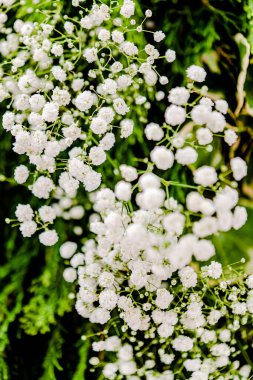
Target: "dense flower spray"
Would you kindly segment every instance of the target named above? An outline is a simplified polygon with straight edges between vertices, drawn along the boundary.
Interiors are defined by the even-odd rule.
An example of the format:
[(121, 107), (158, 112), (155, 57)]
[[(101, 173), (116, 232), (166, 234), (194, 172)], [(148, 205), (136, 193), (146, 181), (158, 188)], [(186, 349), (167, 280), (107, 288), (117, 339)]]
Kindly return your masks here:
[[(2, 102), (11, 101), (3, 117), (3, 128), (14, 136), (13, 150), (25, 159), (15, 169), (14, 178), (17, 183), (27, 185), (35, 197), (42, 201), (37, 210), (29, 203), (16, 205), (16, 219), (8, 221), (18, 225), (23, 236), (31, 237), (39, 230), (39, 241), (46, 246), (52, 246), (59, 241), (58, 231), (52, 227), (57, 217), (78, 220), (83, 218), (85, 207), (78, 202), (78, 190), (89, 192), (92, 211), (89, 221), (90, 237), (84, 236), (78, 223), (74, 230), (81, 240), (61, 242), (59, 252), (67, 265), (63, 275), (66, 282), (79, 283), (75, 306), (78, 313), (92, 324), (95, 333), (82, 339), (92, 338), (94, 355), (90, 360), (90, 371), (105, 379), (150, 380), (190, 379), (194, 380), (217, 379), (249, 379), (251, 369), (245, 360), (241, 360), (237, 342), (239, 331), (246, 333), (248, 325), (252, 324), (253, 304), (253, 278), (244, 274), (238, 265), (223, 267), (215, 258), (216, 250), (211, 238), (222, 231), (241, 228), (247, 220), (247, 210), (239, 204), (238, 184), (247, 174), (247, 164), (240, 156), (224, 160), (214, 154), (214, 145), (221, 142), (231, 147), (238, 140), (237, 129), (227, 124), (228, 103), (224, 100), (210, 97), (204, 84), (206, 73), (202, 67), (192, 65), (186, 69), (186, 86), (160, 90), (169, 83), (169, 76), (161, 76), (158, 71), (158, 62), (169, 64), (177, 58), (173, 49), (161, 54), (156, 46), (165, 38), (164, 32), (145, 30), (145, 20), (153, 15), (148, 9), (142, 22), (135, 15), (135, 5), (133, 1), (94, 3), (90, 9), (85, 9), (82, 1), (73, 0), (71, 4), (79, 10), (78, 16), (73, 18), (50, 11), (41, 24), (16, 20), (12, 29), (3, 26), (8, 20), (8, 12), (2, 13), (1, 32), (7, 37), (0, 40), (0, 52), (5, 59), (1, 74), (0, 97)], [(148, 151), (145, 157), (136, 157), (135, 163), (113, 161), (110, 151), (139, 134)], [(115, 165), (115, 175), (122, 177), (109, 184), (99, 168), (106, 160)], [(164, 104), (163, 122), (158, 124), (148, 111), (156, 101)], [(143, 35), (147, 32), (152, 35), (153, 42), (135, 43), (135, 34)], [(3, 3), (6, 8), (11, 7), (13, 1)], [(177, 180), (174, 173), (184, 173)]]

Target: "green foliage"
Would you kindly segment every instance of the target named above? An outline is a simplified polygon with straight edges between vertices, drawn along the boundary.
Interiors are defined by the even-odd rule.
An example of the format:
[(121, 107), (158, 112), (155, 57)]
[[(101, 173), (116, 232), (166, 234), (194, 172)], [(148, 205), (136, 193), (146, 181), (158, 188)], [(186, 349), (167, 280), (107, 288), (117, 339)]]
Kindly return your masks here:
[(244, 1), (244, 10), (246, 14), (247, 18), (247, 28), (248, 30), (247, 39), (251, 47), (251, 53), (253, 53), (253, 1), (251, 0), (246, 0), (248, 1)]
[(61, 335), (60, 331), (57, 328), (53, 331), (51, 339), (49, 340), (48, 349), (44, 359), (43, 364), (42, 366), (44, 371), (43, 372), (42, 377), (41, 375), (40, 380), (57, 380), (57, 378), (55, 372), (56, 370), (61, 371), (63, 370), (63, 367), (60, 365), (59, 360), (62, 356), (62, 348), (64, 340)]
[(15, 234), (12, 234), (10, 239), (7, 243), (7, 253), (9, 257), (9, 261), (4, 265), (0, 267), (0, 282), (1, 286), (0, 301), (0, 379), (5, 380), (9, 379), (8, 374), (8, 366), (5, 359), (5, 352), (10, 342), (9, 335), (9, 330), (10, 326), (17, 318), (22, 309), (23, 300), (25, 295), (24, 282), (25, 277), (28, 271), (29, 265), (32, 255), (27, 255), (27, 246), (25, 243), (18, 252), (15, 252), (15, 247), (14, 243), (15, 239)]
[(9, 378), (8, 372), (9, 374), (8, 365), (6, 363), (6, 362), (2, 356), (0, 356), (0, 379), (3, 380), (8, 380)]
[(87, 338), (84, 342), (82, 340), (81, 342), (78, 353), (79, 357), (79, 361), (76, 369), (73, 375), (73, 379), (71, 380), (84, 380), (85, 378), (85, 373), (87, 366), (88, 361), (88, 357), (90, 342)]
[(32, 285), (29, 290), (31, 292), (32, 296), (28, 303), (23, 307), (22, 316), (20, 319), (21, 326), (28, 335), (35, 335), (39, 333), (43, 334), (51, 330), (51, 324), (55, 325), (57, 321), (57, 316), (61, 317), (72, 309), (73, 302), (68, 296), (70, 287), (64, 280), (62, 276), (63, 268), (62, 261), (59, 255), (58, 246), (50, 248), (46, 251), (46, 256), (45, 265), (40, 276), (32, 281)]

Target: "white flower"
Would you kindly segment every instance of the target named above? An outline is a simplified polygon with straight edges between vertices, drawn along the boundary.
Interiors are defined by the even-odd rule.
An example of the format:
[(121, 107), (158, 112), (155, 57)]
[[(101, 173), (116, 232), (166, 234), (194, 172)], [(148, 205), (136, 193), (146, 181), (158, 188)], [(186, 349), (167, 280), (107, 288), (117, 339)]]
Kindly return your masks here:
[(23, 237), (30, 237), (36, 232), (37, 228), (37, 224), (33, 221), (26, 221), (21, 223), (19, 229), (20, 227), (20, 232), (22, 233)]
[(104, 366), (103, 371), (103, 375), (106, 376), (104, 377), (110, 379), (111, 378), (113, 379), (115, 377), (116, 373), (118, 370), (118, 365), (114, 363), (108, 363)]
[(132, 120), (128, 119), (123, 119), (120, 123), (121, 130), (121, 134), (120, 137), (122, 138), (126, 138), (130, 136), (133, 132), (134, 124)]
[(216, 279), (220, 278), (220, 277), (222, 273), (222, 265), (219, 263), (214, 261), (213, 260), (209, 266), (205, 266), (201, 268), (202, 274), (204, 276), (210, 277), (211, 278)]
[(132, 81), (132, 80), (131, 76), (127, 75), (122, 75), (118, 77), (117, 82), (117, 86), (119, 91), (122, 90), (126, 90), (130, 85), (131, 87)]
[(218, 229), (218, 222), (216, 218), (207, 216), (208, 217), (203, 217), (200, 221), (196, 222), (194, 222), (193, 227), (193, 231), (196, 236), (201, 237), (206, 237), (208, 236), (216, 233)]
[(10, 131), (13, 126), (14, 126), (15, 122), (15, 114), (9, 111), (8, 111), (3, 114), (2, 123), (4, 129), (8, 131)]
[(154, 210), (159, 208), (163, 205), (165, 197), (165, 192), (161, 189), (154, 188), (150, 187), (152, 188), (146, 188), (142, 193), (138, 193), (136, 197), (136, 202), (139, 207), (144, 210)]
[(78, 220), (82, 218), (85, 212), (83, 206), (79, 205), (73, 207), (69, 210), (69, 214), (71, 218), (72, 219), (74, 219)]
[(185, 105), (187, 103), (190, 96), (190, 94), (188, 90), (184, 87), (175, 87), (170, 90), (168, 98), (169, 102), (179, 106)]
[(207, 319), (209, 324), (211, 325), (215, 325), (219, 320), (222, 316), (222, 313), (218, 310), (212, 310), (209, 315)]
[(72, 257), (76, 251), (77, 249), (77, 244), (75, 242), (67, 241), (61, 245), (60, 250), (60, 254), (62, 258), (68, 259)]
[(70, 265), (74, 268), (78, 268), (76, 267), (83, 265), (85, 261), (85, 257), (84, 254), (80, 253), (75, 254), (73, 257), (72, 257), (70, 261)]
[(177, 148), (181, 148), (184, 145), (185, 141), (184, 137), (178, 134), (174, 134), (173, 138), (171, 139), (171, 143), (173, 147)]
[(44, 176), (40, 176), (34, 183), (32, 187), (32, 193), (38, 198), (48, 199), (51, 192), (54, 188), (54, 186), (53, 181), (49, 178)]
[(158, 77), (155, 71), (151, 69), (152, 70), (150, 70), (146, 73), (145, 73), (144, 77), (145, 81), (148, 86), (155, 86), (156, 82), (157, 84)]
[(102, 94), (103, 95), (115, 95), (117, 91), (117, 82), (115, 80), (108, 78), (106, 79), (105, 79), (103, 83), (98, 86), (97, 89), (98, 93)]
[(189, 379), (190, 380), (208, 380), (208, 374), (204, 372), (200, 371), (195, 371), (195, 373), (194, 371)]
[(247, 311), (247, 304), (244, 302), (233, 302), (232, 305), (231, 304), (233, 314), (238, 315), (245, 315)]
[(186, 203), (187, 209), (193, 212), (197, 212), (200, 211), (200, 206), (203, 200), (203, 197), (197, 192), (193, 191), (189, 193), (188, 193), (186, 197)]
[(198, 261), (208, 261), (211, 257), (215, 255), (215, 249), (211, 241), (203, 239), (202, 240), (198, 240), (194, 245), (194, 255)]
[(160, 84), (165, 85), (169, 82), (168, 78), (165, 76), (161, 76), (159, 79)]
[(124, 100), (125, 99), (119, 98), (115, 98), (113, 102), (113, 106), (117, 114), (118, 113), (120, 115), (124, 115), (129, 112), (130, 109), (126, 104)]
[(225, 130), (224, 137), (224, 141), (230, 146), (231, 146), (237, 141), (238, 137), (239, 136), (235, 133), (236, 132), (230, 129), (226, 129), (228, 130)]
[(96, 98), (92, 92), (90, 91), (84, 91), (76, 97), (75, 102), (76, 107), (81, 111), (85, 112), (86, 111), (88, 110), (94, 105)]
[(100, 147), (105, 151), (107, 151), (111, 149), (114, 145), (116, 140), (115, 141), (115, 137), (113, 133), (106, 133), (102, 139), (100, 140), (99, 147)]
[(194, 122), (198, 125), (202, 125), (207, 123), (209, 119), (211, 113), (211, 109), (208, 106), (200, 104), (194, 107), (191, 112), (191, 117)]
[(71, 87), (73, 90), (74, 91), (76, 92), (81, 90), (84, 85), (84, 80), (81, 78), (76, 78), (78, 79), (74, 79), (72, 82)]
[(198, 155), (195, 149), (191, 147), (184, 147), (186, 148), (178, 149), (175, 156), (175, 157), (178, 163), (182, 165), (189, 165), (194, 163), (195, 162), (196, 162)]
[(183, 286), (186, 288), (195, 287), (197, 284), (197, 275), (193, 268), (189, 267), (191, 266), (187, 266), (179, 270), (179, 276)]
[(93, 323), (105, 324), (110, 318), (110, 314), (108, 310), (104, 309), (99, 307), (100, 308), (97, 308), (91, 313), (90, 320)]
[(43, 108), (42, 117), (43, 120), (50, 123), (54, 122), (58, 118), (59, 112), (59, 107), (58, 103), (54, 102), (48, 102), (50, 103), (46, 103)]
[(29, 172), (28, 168), (24, 165), (21, 165), (17, 166), (14, 173), (14, 177), (15, 181), (19, 184), (21, 184), (25, 183), (29, 176)]
[(60, 87), (56, 87), (53, 91), (52, 100), (57, 103), (60, 105), (58, 106), (65, 106), (69, 104), (71, 99), (70, 93), (66, 90), (62, 90), (58, 88)]
[(104, 42), (109, 40), (110, 38), (110, 31), (107, 30), (103, 28), (104, 29), (100, 29), (98, 33), (98, 39)]
[(166, 123), (172, 126), (175, 126), (181, 124), (185, 121), (186, 117), (186, 113), (185, 109), (179, 106), (173, 105), (172, 105), (168, 107), (167, 108), (165, 112), (165, 119)]
[(111, 107), (101, 107), (96, 115), (100, 118), (104, 119), (106, 122), (108, 124), (112, 122), (114, 118), (115, 114), (115, 113)]
[(16, 208), (15, 214), (19, 222), (22, 222), (31, 221), (34, 215), (34, 213), (32, 207), (28, 204), (24, 205), (22, 204), (18, 204), (18, 205)]
[(156, 306), (160, 308), (161, 309), (167, 309), (170, 304), (172, 301), (174, 297), (173, 296), (170, 292), (163, 288), (162, 289), (158, 289), (156, 293), (156, 298), (155, 302)]
[(89, 171), (85, 173), (85, 177), (83, 181), (86, 191), (91, 192), (95, 190), (100, 186), (101, 182), (101, 174), (91, 169)]
[(162, 337), (162, 338), (166, 338), (170, 337), (173, 333), (174, 331), (174, 327), (168, 324), (164, 323), (163, 323), (158, 327), (157, 331), (158, 335)]
[(120, 361), (119, 364), (119, 371), (121, 375), (126, 376), (132, 375), (136, 373), (137, 368), (136, 367), (136, 363), (133, 361)]
[(176, 52), (174, 50), (168, 49), (170, 50), (167, 50), (165, 54), (165, 59), (166, 57), (167, 62), (171, 63), (172, 62), (176, 59)]
[(201, 145), (205, 145), (210, 144), (213, 140), (213, 136), (211, 131), (207, 128), (199, 128), (196, 133), (198, 142)]
[(250, 377), (251, 370), (251, 366), (249, 365), (244, 365), (240, 368), (239, 373), (242, 377), (243, 376), (244, 379), (246, 379)]
[(136, 168), (123, 164), (119, 167), (121, 174), (124, 179), (129, 182), (135, 181), (138, 177), (138, 174)]
[(151, 159), (155, 164), (157, 168), (162, 170), (166, 170), (172, 167), (174, 162), (174, 156), (172, 152), (164, 146), (157, 146), (151, 151), (150, 155)]
[[(118, 30), (114, 30), (112, 33), (112, 40), (117, 43), (120, 44), (124, 41), (124, 37), (123, 33)], [(113, 71), (113, 72), (117, 72), (121, 71), (122, 67), (123, 67), (121, 63), (119, 62), (117, 62), (117, 67), (115, 66), (115, 62), (112, 66), (114, 65), (114, 67), (111, 67)]]
[(128, 41), (126, 41), (121, 44), (121, 47), (123, 51), (126, 55), (130, 56), (130, 57), (138, 54), (138, 50), (137, 46), (133, 43)]
[(140, 176), (139, 181), (140, 188), (144, 190), (148, 188), (160, 188), (160, 178), (153, 173), (147, 172)]
[(129, 18), (134, 15), (135, 9), (135, 5), (133, 1), (131, 0), (124, 0), (124, 2), (121, 8), (120, 9), (120, 13), (123, 17), (128, 18)]
[(163, 219), (162, 223), (164, 227), (170, 234), (174, 234), (177, 236), (181, 235), (183, 231), (185, 223), (185, 216), (177, 211), (176, 211), (166, 215)]
[(247, 175), (247, 165), (245, 161), (241, 158), (239, 157), (235, 157), (231, 159), (230, 163), (233, 174), (234, 179), (237, 181), (239, 181)]
[(31, 107), (31, 110), (35, 112), (39, 112), (44, 106), (46, 102), (44, 96), (43, 96), (39, 94), (34, 94), (29, 98), (29, 102)]
[(159, 141), (163, 138), (164, 134), (163, 130), (158, 124), (154, 123), (150, 123), (148, 124), (147, 124), (144, 131), (146, 136), (148, 140)]
[(211, 350), (212, 355), (217, 356), (229, 356), (230, 354), (230, 350), (229, 346), (225, 343), (221, 343), (219, 344), (215, 344), (215, 345), (211, 347), (210, 352)]
[(192, 80), (198, 82), (203, 82), (205, 79), (206, 75), (206, 71), (201, 67), (196, 65), (191, 65), (193, 66), (188, 67), (186, 71), (187, 77)]
[(116, 294), (114, 290), (108, 289), (106, 289), (102, 291), (99, 296), (99, 303), (102, 308), (109, 310), (111, 310), (115, 308), (117, 304), (118, 299), (118, 295)]
[(193, 372), (199, 370), (201, 365), (201, 360), (199, 359), (187, 359), (186, 361), (185, 359), (184, 365), (187, 371)]
[(233, 228), (237, 230), (239, 229), (246, 223), (247, 219), (247, 211), (245, 207), (237, 206), (236, 206), (234, 211), (233, 220)]
[(249, 287), (247, 288), (253, 289), (253, 274), (251, 275), (249, 275), (246, 280), (247, 281), (245, 281), (247, 286)]
[(129, 201), (131, 198), (131, 191), (132, 187), (131, 187), (130, 183), (123, 181), (121, 181), (117, 183), (115, 187), (115, 194), (118, 199), (122, 201)]
[(98, 284), (102, 287), (109, 288), (113, 286), (114, 282), (114, 275), (112, 273), (105, 271), (101, 273), (98, 279)]
[(108, 125), (106, 121), (102, 118), (100, 117), (96, 117), (94, 118), (93, 118), (90, 125), (90, 129), (96, 134), (103, 134), (107, 131)]
[(228, 105), (227, 101), (223, 100), (224, 99), (220, 99), (215, 101), (215, 106), (216, 110), (224, 114), (226, 114), (228, 110)]
[(199, 168), (194, 171), (194, 182), (201, 185), (205, 187), (210, 186), (216, 183), (218, 179), (218, 177), (216, 171), (213, 167), (204, 165), (205, 166), (203, 166)]
[(91, 63), (95, 61), (96, 61), (97, 57), (97, 49), (95, 48), (86, 48), (83, 54), (83, 57), (88, 61), (86, 62)]
[(227, 329), (225, 329), (221, 331), (219, 335), (219, 339), (223, 342), (229, 342), (231, 338), (231, 331)]
[(209, 113), (207, 122), (206, 124), (209, 129), (214, 133), (224, 132), (223, 131), (226, 125), (226, 121), (224, 115), (219, 112), (215, 111)]
[(62, 55), (64, 50), (63, 49), (62, 45), (56, 43), (52, 45), (51, 52), (52, 54), (58, 57)]
[(67, 283), (68, 282), (72, 283), (76, 280), (77, 276), (77, 273), (75, 269), (71, 267), (66, 268), (63, 272), (63, 277)]
[(202, 97), (199, 103), (202, 105), (206, 106), (207, 108), (211, 110), (211, 108), (212, 108), (214, 104), (212, 100), (208, 97)]
[(54, 78), (60, 82), (64, 82), (66, 80), (67, 76), (66, 72), (59, 66), (53, 66), (51, 70), (52, 74), (53, 74)]
[(68, 34), (72, 34), (74, 30), (74, 24), (72, 22), (68, 21), (67, 20), (64, 24), (64, 28)]
[(39, 239), (42, 244), (46, 246), (52, 246), (56, 244), (59, 238), (57, 232), (54, 230), (48, 230), (43, 232), (39, 235)]
[(91, 148), (89, 153), (89, 157), (93, 165), (97, 165), (95, 166), (102, 164), (106, 159), (106, 154), (102, 148), (98, 146), (99, 147), (93, 147)]
[(183, 335), (180, 335), (172, 341), (172, 345), (173, 347), (176, 351), (185, 352), (190, 351), (193, 347), (193, 339), (192, 339), (188, 337)]
[(38, 211), (39, 213), (39, 215), (42, 221), (46, 223), (52, 223), (55, 218), (56, 218), (56, 214), (54, 209), (52, 207), (44, 205), (45, 206), (40, 207)]
[(161, 31), (157, 31), (155, 32), (153, 38), (154, 36), (154, 41), (159, 43), (160, 42), (165, 38), (165, 34)]

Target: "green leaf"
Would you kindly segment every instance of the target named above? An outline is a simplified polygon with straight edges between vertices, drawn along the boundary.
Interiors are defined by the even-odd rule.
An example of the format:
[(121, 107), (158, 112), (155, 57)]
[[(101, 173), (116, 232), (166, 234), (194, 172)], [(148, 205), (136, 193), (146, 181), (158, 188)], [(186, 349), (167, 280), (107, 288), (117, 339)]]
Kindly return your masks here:
[(49, 342), (48, 349), (44, 359), (43, 364), (42, 366), (44, 370), (42, 375), (39, 380), (58, 380), (58, 377), (56, 377), (56, 370), (61, 371), (63, 371), (63, 367), (60, 364), (59, 360), (62, 356), (62, 348), (64, 341), (62, 337), (58, 328), (57, 328), (53, 330), (52, 336)]

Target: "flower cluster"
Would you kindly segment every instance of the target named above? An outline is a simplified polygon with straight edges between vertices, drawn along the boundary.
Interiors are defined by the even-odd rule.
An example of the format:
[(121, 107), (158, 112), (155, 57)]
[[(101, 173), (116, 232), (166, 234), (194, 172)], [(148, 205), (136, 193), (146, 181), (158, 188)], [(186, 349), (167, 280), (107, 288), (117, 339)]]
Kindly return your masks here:
[[(114, 359), (101, 360), (99, 356), (90, 358), (91, 365), (103, 369), (103, 376), (108, 379), (118, 379), (128, 377), (152, 379), (174, 379), (176, 374), (181, 373), (191, 379), (207, 379), (226, 374), (222, 379), (232, 379), (236, 375), (243, 379), (248, 379), (250, 367), (238, 361), (236, 347), (236, 335), (239, 329), (252, 323), (253, 281), (252, 275), (241, 281), (242, 274), (231, 267), (223, 269), (220, 263), (212, 261), (198, 270), (198, 265), (190, 265), (194, 261), (209, 260), (216, 253), (211, 241), (189, 233), (182, 236), (184, 228), (182, 210), (174, 199), (170, 199), (166, 208), (148, 210), (142, 209), (130, 213), (123, 203), (116, 200), (115, 194), (109, 188), (98, 191), (94, 200), (94, 209), (98, 212), (91, 217), (91, 231), (96, 234), (96, 239), (87, 240), (79, 253), (77, 243), (69, 241), (61, 245), (60, 253), (63, 258), (70, 261), (71, 266), (65, 269), (64, 274), (65, 281), (74, 282), (78, 276), (79, 290), (76, 303), (77, 312), (93, 324), (102, 325), (102, 330), (96, 334), (100, 339), (93, 342), (93, 351), (115, 352)], [(153, 173), (145, 173), (138, 179), (142, 190), (145, 183), (150, 185), (159, 179)], [(116, 332), (121, 337), (110, 335)]]
[[(231, 159), (230, 167), (199, 166), (198, 153), (203, 145), (209, 145), (219, 132), (225, 140), (228, 132), (224, 116), (217, 108), (226, 113), (227, 103), (223, 101), (215, 101), (216, 110), (212, 110), (213, 102), (207, 96), (199, 95), (200, 100), (189, 103), (190, 96), (195, 94), (196, 89), (190, 86), (191, 91), (186, 88), (172, 89), (169, 94), (169, 102), (175, 101), (165, 110), (165, 123), (161, 126), (150, 122), (145, 129), (147, 139), (155, 141), (157, 145), (151, 150), (150, 157), (143, 160), (147, 168), (143, 170), (124, 164), (120, 165), (121, 180), (116, 184), (114, 190), (103, 188), (92, 195), (94, 213), (90, 218), (90, 229), (96, 238), (87, 240), (79, 252), (77, 243), (67, 241), (61, 247), (59, 254), (71, 264), (64, 271), (65, 281), (72, 282), (78, 280), (79, 288), (76, 303), (76, 311), (93, 324), (102, 325), (101, 339), (93, 344), (94, 351), (115, 352), (114, 362), (102, 363), (98, 356), (91, 358), (91, 365), (103, 369), (104, 377), (110, 379), (126, 378), (173, 379), (179, 372), (191, 379), (206, 379), (225, 374), (230, 370), (229, 375), (219, 379), (229, 379), (236, 375), (246, 379), (251, 369), (236, 359), (236, 333), (240, 327), (252, 322), (252, 292), (247, 293), (247, 287), (251, 288), (252, 276), (240, 285), (238, 273), (228, 278), (219, 262), (214, 260), (200, 268), (198, 263), (215, 258), (215, 249), (211, 237), (219, 232), (242, 227), (247, 219), (246, 209), (238, 204), (238, 194), (235, 180), (241, 180), (246, 174), (246, 163), (238, 157)], [(192, 170), (192, 179), (183, 184), (169, 179), (174, 165), (184, 166)], [(169, 194), (172, 187), (182, 187), (186, 190), (185, 203), (181, 204)], [(173, 113), (173, 107), (177, 107), (176, 119), (180, 113), (185, 116), (179, 120), (167, 120)], [(204, 143), (200, 136), (209, 133), (209, 141)], [(177, 95), (184, 93), (184, 109)], [(203, 120), (195, 121), (199, 111)], [(203, 73), (202, 69), (195, 67), (194, 72)], [(111, 331), (116, 331), (120, 338), (111, 335)], [(222, 120), (222, 126), (218, 126), (218, 120)], [(210, 147), (206, 152), (212, 156)]]
[[(198, 276), (191, 266), (186, 266), (169, 279), (164, 287), (151, 293), (139, 292), (137, 300), (135, 295), (138, 291), (132, 292), (128, 298), (122, 294), (117, 302), (122, 311), (120, 315), (131, 317), (134, 326), (138, 327), (138, 316), (134, 313), (135, 305), (142, 304), (142, 309), (139, 318), (143, 318), (138, 333), (135, 328), (130, 329), (126, 321), (123, 326), (119, 319), (115, 317), (96, 334), (92, 346), (95, 355), (90, 359), (91, 371), (101, 370), (105, 379), (125, 379), (170, 380), (177, 379), (179, 375), (184, 379), (198, 380), (219, 379), (249, 379), (252, 370), (251, 366), (239, 360), (240, 352), (237, 348), (237, 341), (240, 336), (239, 332), (246, 331), (252, 323), (253, 311), (252, 275), (239, 282), (238, 277), (242, 274), (230, 267), (230, 274), (225, 280), (217, 263), (213, 262), (208, 266), (204, 267)], [(209, 283), (214, 277), (219, 279), (214, 286)], [(121, 339), (114, 333), (121, 334)]]
[[(74, 266), (65, 270), (65, 278), (72, 283), (77, 277), (76, 267), (85, 263), (94, 266), (96, 283), (99, 287), (99, 274), (104, 270), (108, 272), (123, 270), (123, 278), (128, 271), (128, 286), (138, 288), (149, 287), (150, 279), (158, 286), (175, 271), (191, 263), (193, 258), (198, 261), (207, 261), (216, 254), (211, 240), (213, 235), (223, 231), (242, 228), (247, 219), (246, 208), (238, 205), (239, 197), (235, 180), (240, 180), (246, 175), (247, 169), (246, 162), (237, 156), (230, 160), (230, 168), (226, 166), (219, 168), (220, 162), (216, 167), (198, 164), (198, 152), (203, 147), (198, 136), (203, 132), (211, 135), (211, 139), (220, 138), (212, 129), (210, 120), (218, 120), (222, 120), (222, 137), (226, 138), (226, 123), (223, 114), (212, 109), (213, 103), (209, 97), (200, 95), (201, 100), (190, 105), (190, 111), (187, 110), (189, 103), (184, 107), (172, 104), (165, 111), (166, 122), (173, 107), (178, 107), (185, 116), (176, 130), (167, 122), (160, 127), (157, 123), (149, 123), (145, 129), (146, 137), (158, 143), (150, 152), (150, 158), (143, 159), (146, 170), (139, 170), (135, 167), (124, 164), (120, 165), (119, 169), (123, 179), (117, 182), (114, 189), (104, 188), (92, 194), (93, 208), (96, 213), (91, 215), (90, 231), (96, 235), (95, 240), (89, 240), (83, 247), (85, 255), (78, 253), (80, 264), (76, 265), (75, 255), (73, 258)], [(186, 167), (192, 171), (186, 183), (170, 180), (173, 165)], [(172, 187), (186, 189), (185, 201), (182, 205), (175, 197), (170, 196)], [(190, 94), (186, 88), (175, 88), (170, 91), (168, 99), (175, 101), (175, 94), (184, 93), (184, 99), (189, 100)], [(216, 107), (225, 112), (228, 104), (224, 101), (216, 101)], [(193, 120), (199, 111), (206, 122)], [(194, 66), (194, 73), (203, 73), (203, 69)], [(86, 265), (81, 270), (81, 279), (86, 273)], [(208, 144), (207, 154), (212, 157), (212, 150)], [(182, 125), (186, 119), (186, 114), (191, 120)], [(71, 256), (64, 254), (64, 258), (70, 257), (75, 253), (71, 251)], [(88, 271), (88, 276), (94, 277), (94, 273)], [(91, 303), (98, 301), (96, 296)], [(177, 105), (180, 97), (176, 96)], [(209, 125), (203, 128), (203, 124)]]
[[(55, 13), (40, 24), (16, 20), (13, 29), (2, 26), (2, 31), (7, 37), (0, 41), (0, 52), (5, 59), (1, 73), (0, 101), (10, 100), (9, 110), (3, 114), (3, 128), (14, 136), (13, 150), (18, 154), (27, 156), (28, 164), (17, 166), (13, 177), (19, 185), (27, 183), (34, 196), (42, 200), (49, 200), (58, 185), (68, 197), (74, 197), (81, 183), (89, 193), (101, 185), (101, 174), (94, 169), (104, 163), (109, 150), (114, 146), (116, 138), (126, 139), (133, 133), (134, 125), (140, 110), (149, 108), (148, 99), (153, 87), (159, 79), (162, 85), (168, 82), (167, 77), (159, 77), (155, 68), (155, 61), (161, 58), (159, 51), (151, 44), (139, 46), (132, 42), (134, 34), (142, 32), (142, 23), (138, 26), (134, 18), (135, 4), (131, 1), (125, 1), (120, 8), (119, 17), (114, 17), (118, 10), (105, 4), (94, 4), (84, 17), (83, 10), (73, 19), (65, 15), (60, 17)], [(19, 227), (24, 236), (32, 236), (37, 229), (48, 229), (48, 223), (53, 223), (53, 217), (45, 221), (39, 212), (36, 220), (17, 220), (30, 223)], [(154, 33), (154, 42), (160, 42), (164, 37), (163, 32)], [(172, 62), (175, 58), (174, 51), (167, 51), (166, 56), (167, 61)], [(138, 124), (145, 122), (145, 111), (138, 119)], [(50, 243), (57, 240), (55, 231), (49, 234), (54, 237)], [(3, 21), (8, 22), (7, 14)]]
[[(130, 376), (139, 379), (145, 375), (145, 379), (174, 379), (177, 373), (182, 372), (190, 379), (208, 379), (229, 372), (228, 376), (219, 379), (232, 379), (231, 374), (240, 376), (246, 380), (250, 370), (249, 366), (240, 363), (235, 357), (239, 354), (236, 350), (236, 333), (240, 327), (252, 322), (252, 291), (248, 291), (253, 285), (251, 276), (241, 283), (238, 277), (242, 275), (231, 269), (230, 278), (224, 271), (221, 264), (214, 260), (200, 268), (198, 262), (211, 260), (215, 254), (215, 249), (210, 239), (211, 235), (222, 229), (218, 217), (207, 217), (202, 215), (201, 221), (191, 221), (192, 216), (196, 220), (198, 210), (184, 209), (174, 198), (165, 199), (165, 192), (161, 187), (161, 179), (152, 172), (146, 172), (139, 177), (138, 182), (139, 191), (136, 196), (136, 203), (140, 205), (138, 210), (131, 211), (130, 202), (131, 190), (130, 183), (121, 181), (115, 187), (115, 192), (107, 188), (99, 190), (93, 198), (95, 211), (90, 220), (90, 229), (97, 237), (87, 240), (80, 252), (76, 243), (68, 241), (61, 246), (60, 255), (71, 264), (63, 273), (65, 281), (72, 282), (78, 279), (79, 289), (76, 302), (76, 310), (82, 316), (89, 319), (92, 324), (102, 325), (102, 332), (97, 334), (101, 339), (93, 343), (94, 351), (116, 352), (112, 363), (108, 363), (109, 358), (103, 362), (99, 356), (91, 358), (91, 365), (103, 369), (104, 378), (117, 379)], [(223, 212), (231, 212), (233, 227), (238, 228), (246, 221), (245, 210), (237, 205), (233, 214), (228, 208), (235, 205), (238, 198), (237, 191), (227, 186), (218, 192), (213, 201), (209, 200), (215, 209), (214, 205), (225, 204), (230, 206)], [(137, 173), (134, 168), (124, 165), (121, 169), (124, 177), (136, 179)], [(146, 203), (139, 199), (146, 191), (148, 194)], [(121, 337), (111, 335), (114, 331)]]
[[(145, 20), (153, 15), (150, 10), (146, 10), (144, 21), (135, 16), (135, 3), (131, 0), (95, 4), (89, 9), (84, 9), (81, 0), (73, 0), (72, 4), (78, 11), (74, 18), (60, 12), (45, 12), (44, 22), (34, 23), (17, 19), (11, 29), (8, 25), (8, 11), (1, 13), (0, 27), (3, 38), (0, 42), (0, 52), (4, 59), (0, 73), (0, 102), (11, 102), (3, 116), (3, 127), (14, 137), (13, 150), (20, 156), (26, 156), (15, 169), (14, 177), (17, 184), (25, 184), (37, 199), (38, 210), (29, 203), (17, 205), (14, 219), (8, 221), (18, 226), (24, 237), (31, 237), (39, 230), (39, 241), (46, 246), (55, 245), (59, 239), (58, 232), (51, 227), (58, 217), (80, 221), (92, 206), (89, 218), (89, 234), (84, 234), (79, 222), (73, 230), (77, 238), (61, 242), (60, 253), (67, 266), (62, 275), (67, 282), (78, 283), (75, 306), (78, 313), (89, 321), (95, 331), (93, 345), (94, 356), (90, 360), (91, 371), (106, 379), (149, 380), (170, 380), (175, 379), (208, 380), (249, 379), (251, 369), (238, 350), (238, 333), (246, 332), (253, 319), (253, 275), (248, 276), (232, 267), (224, 267), (215, 258), (216, 250), (212, 240), (214, 235), (241, 227), (247, 222), (247, 213), (239, 199), (238, 184), (247, 174), (247, 163), (239, 156), (228, 157), (216, 154), (215, 148), (219, 143), (231, 147), (238, 139), (237, 128), (227, 124), (228, 103), (224, 100), (211, 97), (204, 83), (206, 72), (201, 66), (192, 65), (186, 69), (186, 86), (161, 90), (159, 86), (166, 86), (170, 80), (157, 72), (157, 61), (173, 62), (176, 57), (174, 50), (167, 50), (162, 56), (156, 46), (166, 37), (162, 31), (145, 30)], [(140, 141), (145, 147), (135, 159), (126, 156), (122, 162), (115, 161), (113, 152), (124, 143), (127, 149), (132, 143), (137, 153)], [(107, 180), (100, 167), (107, 160), (114, 168), (113, 181)], [(89, 207), (79, 200), (78, 191), (80, 184), (89, 195)], [(160, 115), (153, 113), (153, 102), (160, 102)], [(142, 37), (147, 31), (153, 40), (145, 42)], [(2, 7), (9, 8), (15, 1), (6, 0)]]

